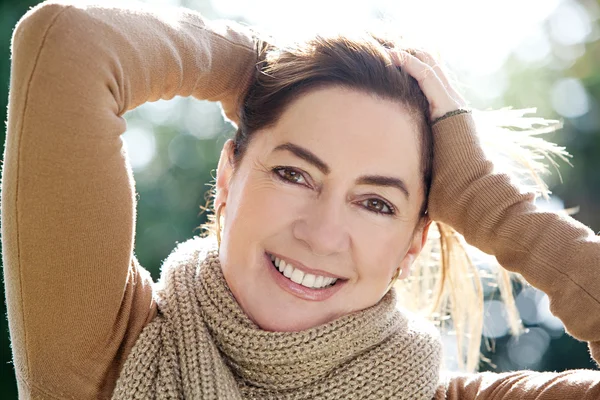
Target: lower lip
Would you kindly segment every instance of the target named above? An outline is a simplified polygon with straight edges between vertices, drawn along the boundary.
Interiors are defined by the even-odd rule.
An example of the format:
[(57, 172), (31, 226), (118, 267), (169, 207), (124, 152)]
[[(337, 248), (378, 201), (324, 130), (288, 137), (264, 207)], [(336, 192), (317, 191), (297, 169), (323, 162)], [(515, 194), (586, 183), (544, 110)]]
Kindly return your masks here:
[(332, 286), (326, 288), (320, 289), (309, 288), (294, 282), (287, 278), (281, 273), (276, 268), (272, 262), (269, 255), (265, 253), (265, 261), (272, 277), (277, 284), (283, 289), (291, 294), (304, 300), (317, 301), (322, 301), (328, 299), (341, 289), (345, 282), (339, 280)]

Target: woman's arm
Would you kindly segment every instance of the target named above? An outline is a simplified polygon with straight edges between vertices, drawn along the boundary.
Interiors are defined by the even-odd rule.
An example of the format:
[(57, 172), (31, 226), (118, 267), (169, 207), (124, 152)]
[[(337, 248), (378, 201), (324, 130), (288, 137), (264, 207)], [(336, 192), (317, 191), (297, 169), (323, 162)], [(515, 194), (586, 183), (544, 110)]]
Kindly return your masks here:
[(560, 373), (525, 371), (498, 373), (489, 372), (470, 374), (459, 374), (447, 377), (446, 383), (439, 388), (435, 400), (571, 400), (596, 400), (600, 398), (600, 372), (591, 370), (570, 370)]
[[(496, 257), (504, 268), (522, 274), (526, 280), (549, 296), (551, 311), (562, 320), (568, 333), (578, 339), (587, 341), (594, 359), (600, 363), (600, 239), (588, 228), (570, 217), (540, 210), (533, 204), (534, 194), (521, 192), (506, 175), (494, 173), (492, 164), (485, 156), (478, 142), (474, 120), (470, 114), (462, 114), (441, 121), (434, 125), (434, 176), (430, 199), (430, 210), (433, 217), (454, 227), (471, 244)], [(541, 373), (526, 371), (502, 374), (489, 373), (457, 376), (450, 380), (445, 399), (528, 399), (545, 400), (570, 398), (585, 399), (600, 399), (600, 371), (579, 370), (560, 373)]]
[(501, 265), (508, 270), (520, 273), (528, 282), (549, 295), (551, 312), (562, 320), (568, 333), (580, 340), (588, 342), (595, 361), (600, 362), (600, 239), (587, 227), (570, 217), (551, 212), (543, 212), (533, 204), (534, 194), (521, 192), (506, 174), (493, 173), (493, 164), (486, 157), (479, 144), (475, 123), (470, 114), (462, 114), (441, 121), (434, 125), (434, 174), (429, 205), (432, 217), (450, 225), (465, 237), (467, 242), (496, 257)]
[(15, 365), (21, 398), (105, 398), (110, 396), (120, 367), (141, 330), (155, 314), (149, 275), (138, 265), (134, 256), (135, 200), (134, 180), (120, 136), (126, 129), (123, 113), (149, 101), (172, 98), (177, 95), (224, 101), (229, 118), (235, 119), (238, 100), (252, 73), (255, 56), (253, 38), (242, 29), (223, 25), (209, 25), (198, 14), (186, 9), (164, 8), (158, 9), (71, 5), (61, 2), (46, 2), (30, 11), (18, 24), (13, 35), (7, 140), (2, 179), (2, 240), (8, 313)]
[[(480, 145), (474, 120), (470, 114), (463, 113), (433, 123), (434, 158), (432, 187), (429, 198), (429, 211), (432, 218), (450, 225), (465, 237), (467, 242), (494, 256), (504, 268), (521, 274), (526, 280), (549, 296), (551, 312), (562, 320), (568, 333), (578, 339), (588, 342), (592, 357), (600, 364), (600, 238), (586, 226), (567, 216), (542, 211), (534, 205), (534, 193), (524, 193), (504, 174), (494, 172), (492, 163), (485, 155)], [(440, 388), (437, 399), (593, 399), (600, 398), (600, 371), (570, 371), (559, 374), (521, 371), (516, 373), (498, 374), (489, 373), (457, 376), (449, 380), (448, 385)], [(398, 64), (406, 69), (417, 80), (428, 99), (433, 120), (465, 105), (465, 101), (451, 86), (442, 69), (431, 55), (420, 51), (413, 55), (399, 51), (395, 56)]]

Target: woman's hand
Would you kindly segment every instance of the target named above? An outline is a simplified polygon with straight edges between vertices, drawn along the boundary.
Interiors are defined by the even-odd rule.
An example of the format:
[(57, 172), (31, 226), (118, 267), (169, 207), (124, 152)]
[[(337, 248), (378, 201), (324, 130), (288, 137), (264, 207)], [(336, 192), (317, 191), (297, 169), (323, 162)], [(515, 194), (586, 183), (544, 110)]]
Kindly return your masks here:
[(412, 77), (416, 79), (421, 89), (428, 99), (430, 107), (430, 116), (432, 122), (448, 113), (462, 108), (466, 108), (467, 104), (463, 97), (453, 88), (442, 68), (430, 54), (419, 50), (415, 50), (413, 55), (403, 50), (391, 50), (392, 58), (396, 64), (407, 71)]

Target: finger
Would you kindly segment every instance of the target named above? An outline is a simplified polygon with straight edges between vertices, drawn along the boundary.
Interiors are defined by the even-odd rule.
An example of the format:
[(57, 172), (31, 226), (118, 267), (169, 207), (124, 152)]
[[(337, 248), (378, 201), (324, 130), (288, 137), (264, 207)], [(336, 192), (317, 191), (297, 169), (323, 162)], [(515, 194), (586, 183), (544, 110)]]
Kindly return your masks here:
[(456, 100), (463, 105), (466, 106), (466, 102), (463, 98), (461, 94), (455, 89), (454, 85), (451, 84), (445, 69), (439, 60), (432, 55), (428, 52), (423, 50), (415, 49), (414, 52), (415, 52), (414, 56), (431, 67), (435, 71), (437, 75), (444, 85), (448, 93)]
[(431, 67), (416, 57), (404, 51), (399, 51), (392, 52), (392, 59), (419, 83), (418, 84), (430, 103), (432, 110), (431, 118), (433, 119), (445, 114), (447, 112), (460, 108), (457, 103), (450, 95), (447, 91), (443, 83)]
[(423, 62), (430, 66), (436, 73), (446, 88), (450, 87), (449, 81), (440, 64), (431, 54), (425, 51), (421, 50), (415, 49), (413, 55)]
[[(405, 51), (400, 50), (392, 52), (392, 56), (397, 65), (405, 69), (421, 85), (422, 83), (427, 86), (430, 92), (436, 92), (441, 89), (445, 89), (443, 82), (439, 78), (433, 68), (416, 57)], [(425, 87), (421, 89), (425, 92)]]

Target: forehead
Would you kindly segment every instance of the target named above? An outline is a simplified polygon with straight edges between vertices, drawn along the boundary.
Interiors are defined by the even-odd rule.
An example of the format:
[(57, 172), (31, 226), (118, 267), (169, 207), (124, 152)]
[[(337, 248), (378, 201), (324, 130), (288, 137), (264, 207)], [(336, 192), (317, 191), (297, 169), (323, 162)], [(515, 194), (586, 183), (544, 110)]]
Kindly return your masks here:
[(420, 177), (420, 132), (412, 116), (401, 103), (379, 98), (359, 91), (344, 88), (330, 87), (309, 92), (293, 102), (283, 114), (274, 127), (270, 129), (271, 134), (265, 136), (271, 148), (285, 142), (290, 142), (304, 146), (314, 152), (330, 166), (333, 172), (340, 168), (347, 172), (353, 171), (372, 174), (399, 175), (406, 181), (418, 186)]

